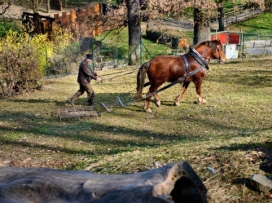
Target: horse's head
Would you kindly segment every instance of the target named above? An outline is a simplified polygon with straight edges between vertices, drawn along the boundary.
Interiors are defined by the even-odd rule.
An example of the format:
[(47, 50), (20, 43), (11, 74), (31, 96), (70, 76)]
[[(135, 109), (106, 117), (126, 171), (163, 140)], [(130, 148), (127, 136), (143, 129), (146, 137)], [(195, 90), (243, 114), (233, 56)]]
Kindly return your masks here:
[(223, 63), (226, 62), (226, 58), (223, 47), (220, 41), (221, 40), (213, 40), (209, 41), (204, 41), (195, 45), (194, 47), (199, 53), (206, 62), (208, 62), (211, 60), (209, 59), (214, 59), (218, 61), (219, 63)]
[(212, 57), (214, 59), (218, 60), (219, 63), (223, 63), (226, 62), (226, 58), (223, 47), (220, 41), (221, 40), (211, 40), (213, 41), (209, 41), (209, 45), (212, 49), (213, 50)]

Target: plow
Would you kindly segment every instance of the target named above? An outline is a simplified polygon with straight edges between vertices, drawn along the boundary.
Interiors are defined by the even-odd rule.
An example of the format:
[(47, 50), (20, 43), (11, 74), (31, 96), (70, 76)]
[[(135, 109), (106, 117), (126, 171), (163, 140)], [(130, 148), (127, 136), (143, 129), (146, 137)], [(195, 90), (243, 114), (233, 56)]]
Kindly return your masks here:
[[(106, 103), (101, 101), (99, 106), (76, 106), (67, 108), (62, 108), (58, 109), (58, 116), (59, 120), (65, 119), (82, 118), (98, 117), (103, 114), (106, 113), (110, 113), (112, 112), (114, 107), (119, 107), (123, 108), (132, 104), (133, 103), (138, 102), (142, 100), (144, 100), (149, 97), (151, 97), (158, 93), (163, 91), (179, 83), (183, 82), (186, 78), (192, 76), (190, 75), (195, 74), (196, 70), (189, 75), (181, 78), (180, 78), (174, 82), (167, 85), (159, 89), (158, 90), (148, 94), (144, 97), (137, 99), (132, 100), (125, 103), (122, 99), (120, 95), (116, 97), (117, 102), (116, 102), (112, 104), (104, 104)], [(147, 81), (144, 86), (146, 87), (150, 85)], [(98, 108), (98, 107), (100, 107), (100, 112)]]

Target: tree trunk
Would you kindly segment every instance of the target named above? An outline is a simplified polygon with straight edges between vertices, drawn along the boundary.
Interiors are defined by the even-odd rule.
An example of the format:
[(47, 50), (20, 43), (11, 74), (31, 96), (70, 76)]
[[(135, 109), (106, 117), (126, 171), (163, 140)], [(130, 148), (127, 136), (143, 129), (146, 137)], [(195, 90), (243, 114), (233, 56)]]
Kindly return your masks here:
[(200, 42), (210, 40), (210, 32), (209, 17), (206, 15), (204, 14), (206, 13), (198, 8), (194, 8), (194, 36), (193, 43), (196, 44)]
[(33, 13), (38, 13), (38, 0), (32, 0), (32, 7)]
[(139, 0), (127, 0), (128, 23), (129, 37), (129, 65), (135, 65), (138, 60), (139, 62), (140, 56), (140, 48), (141, 44), (140, 43), (141, 37), (141, 33), (140, 14), (140, 5)]
[(224, 31), (224, 15), (223, 6), (221, 3), (218, 7), (218, 12), (219, 14), (218, 19), (219, 27), (219, 31)]
[(162, 167), (142, 172), (130, 174), (112, 175), (100, 175), (85, 171), (74, 171), (38, 168), (28, 168), (0, 167), (0, 202), (11, 203), (24, 203), (33, 202), (37, 203), (50, 202), (75, 203), (141, 203), (207, 203), (207, 190), (198, 176), (187, 162), (179, 162)]
[(50, 0), (47, 0), (47, 13), (50, 13)]

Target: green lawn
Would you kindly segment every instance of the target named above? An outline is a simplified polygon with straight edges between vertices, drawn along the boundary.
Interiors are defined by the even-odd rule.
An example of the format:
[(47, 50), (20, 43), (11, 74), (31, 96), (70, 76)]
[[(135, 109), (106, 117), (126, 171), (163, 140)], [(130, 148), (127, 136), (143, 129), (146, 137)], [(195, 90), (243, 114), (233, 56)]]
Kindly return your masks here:
[(229, 26), (229, 28), (231, 31), (235, 31), (239, 32), (241, 27), (244, 33), (258, 35), (266, 35), (271, 37), (272, 39), (272, 20), (271, 22), (272, 17), (272, 13), (270, 12), (264, 12), (253, 18), (249, 20), (233, 24)]
[[(65, 169), (84, 169), (101, 174), (132, 173), (146, 170), (152, 167), (155, 161), (163, 165), (184, 160), (190, 164), (200, 177), (208, 189), (213, 203), (232, 202), (246, 202), (259, 203), (269, 201), (268, 196), (251, 190), (243, 184), (251, 175), (257, 173), (271, 176), (272, 172), (270, 166), (272, 162), (271, 153), (272, 147), (271, 142), (272, 128), (271, 123), (272, 79), (271, 58), (234, 60), (222, 65), (212, 63), (203, 84), (203, 93), (208, 102), (203, 105), (195, 104), (197, 97), (193, 83), (185, 94), (179, 107), (173, 105), (173, 101), (180, 88), (179, 84), (160, 93), (163, 105), (158, 108), (152, 103), (153, 113), (145, 113), (142, 108), (143, 100), (136, 102), (133, 98), (135, 92), (137, 71), (139, 67), (129, 67), (106, 70), (100, 72), (105, 79), (103, 83), (93, 82), (96, 104), (102, 102), (108, 106), (112, 106), (112, 112), (108, 113), (98, 105), (95, 109), (100, 113), (100, 117), (88, 119), (69, 119), (58, 120), (58, 109), (71, 108), (69, 104), (65, 102), (78, 88), (76, 81), (76, 74), (56, 79), (46, 79), (43, 90), (14, 97), (0, 100), (0, 145), (0, 164), (7, 166), (30, 167), (43, 167)], [(86, 94), (76, 101), (77, 106), (86, 104)], [(117, 95), (121, 98), (126, 107), (122, 108), (117, 101)], [(216, 174), (212, 175), (207, 169), (208, 166), (214, 168)], [(112, 80), (106, 80), (114, 76), (119, 76)]]
[(5, 36), (5, 35), (8, 30), (12, 30), (19, 31), (21, 30), (21, 23), (20, 21), (16, 22), (18, 21), (14, 21), (12, 22), (0, 22), (0, 36)]
[[(179, 84), (160, 93), (162, 101), (162, 106), (158, 108), (152, 103), (153, 113), (145, 113), (142, 108), (143, 100), (135, 101), (133, 97), (135, 92), (137, 71), (140, 66), (119, 68), (100, 71), (104, 79), (103, 83), (92, 82), (95, 90), (95, 101), (98, 105), (94, 109), (101, 115), (97, 118), (83, 119), (58, 119), (58, 109), (72, 108), (66, 101), (78, 88), (75, 75), (54, 79), (46, 79), (42, 91), (29, 92), (15, 97), (0, 100), (0, 166), (29, 167), (42, 167), (75, 170), (88, 170), (100, 174), (118, 174), (133, 173), (150, 169), (154, 166), (154, 161), (164, 165), (185, 160), (190, 164), (203, 181), (212, 199), (211, 203), (234, 202), (266, 203), (270, 201), (268, 194), (254, 191), (244, 185), (252, 174), (272, 175), (272, 144), (271, 140), (272, 130), (272, 111), (271, 107), (272, 95), (272, 60), (270, 56), (266, 58), (253, 58), (241, 60), (233, 60), (221, 65), (212, 63), (203, 84), (203, 93), (208, 102), (203, 105), (195, 104), (197, 97), (193, 83), (188, 89), (183, 98), (179, 107), (173, 105), (173, 101), (180, 88)], [(271, 22), (267, 20), (264, 25), (256, 19), (271, 17), (270, 13), (265, 13), (249, 21), (232, 25), (234, 30), (240, 27), (256, 34), (271, 32)], [(114, 34), (100, 37), (108, 47), (118, 45), (124, 53), (126, 52), (127, 36), (122, 29), (120, 35)], [(143, 38), (143, 43), (151, 48), (152, 54), (168, 51), (166, 46), (154, 44), (149, 40)], [(76, 105), (81, 106), (86, 104), (86, 93), (76, 101)], [(110, 114), (99, 106), (101, 102), (113, 108)], [(123, 109), (117, 101), (118, 95), (126, 105)], [(213, 176), (206, 168), (211, 167), (217, 172)], [(250, 21), (255, 20), (255, 27)]]

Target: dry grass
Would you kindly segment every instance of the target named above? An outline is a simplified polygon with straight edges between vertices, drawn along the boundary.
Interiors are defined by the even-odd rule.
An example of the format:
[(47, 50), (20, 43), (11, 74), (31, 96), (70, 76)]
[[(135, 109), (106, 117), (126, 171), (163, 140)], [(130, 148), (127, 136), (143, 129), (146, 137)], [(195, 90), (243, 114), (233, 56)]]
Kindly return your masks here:
[[(264, 59), (251, 59), (231, 61), (223, 65), (212, 64), (204, 81), (203, 87), (204, 95), (209, 102), (204, 105), (198, 105), (194, 103), (197, 97), (192, 83), (178, 108), (173, 105), (173, 100), (180, 87), (176, 85), (160, 93), (163, 105), (159, 108), (152, 105), (153, 113), (147, 114), (142, 109), (143, 101), (132, 102), (136, 85), (136, 75), (138, 67), (131, 67), (101, 71), (105, 79), (102, 84), (93, 82), (96, 103), (103, 102), (108, 105), (113, 105), (112, 113), (106, 113), (100, 106), (95, 109), (101, 113), (99, 118), (65, 120), (59, 121), (57, 114), (57, 108), (71, 107), (64, 101), (77, 90), (76, 74), (62, 78), (45, 80), (44, 90), (0, 101), (0, 165), (9, 166), (36, 167), (45, 167), (65, 169), (88, 169), (95, 173), (108, 174), (137, 172), (153, 168), (155, 161), (163, 165), (184, 160), (188, 161), (203, 181), (208, 189), (213, 203), (226, 202), (269, 202), (268, 194), (261, 194), (246, 188), (247, 179), (253, 174), (257, 173), (271, 175), (272, 167), (271, 153), (272, 145), (271, 139), (272, 131), (271, 127), (272, 113), (271, 105), (272, 97), (272, 77), (271, 58)], [(75, 102), (79, 105), (86, 105), (86, 94)], [(122, 109), (116, 100), (118, 95), (127, 106)], [(214, 175), (208, 171), (206, 167), (211, 167), (216, 171)]]

